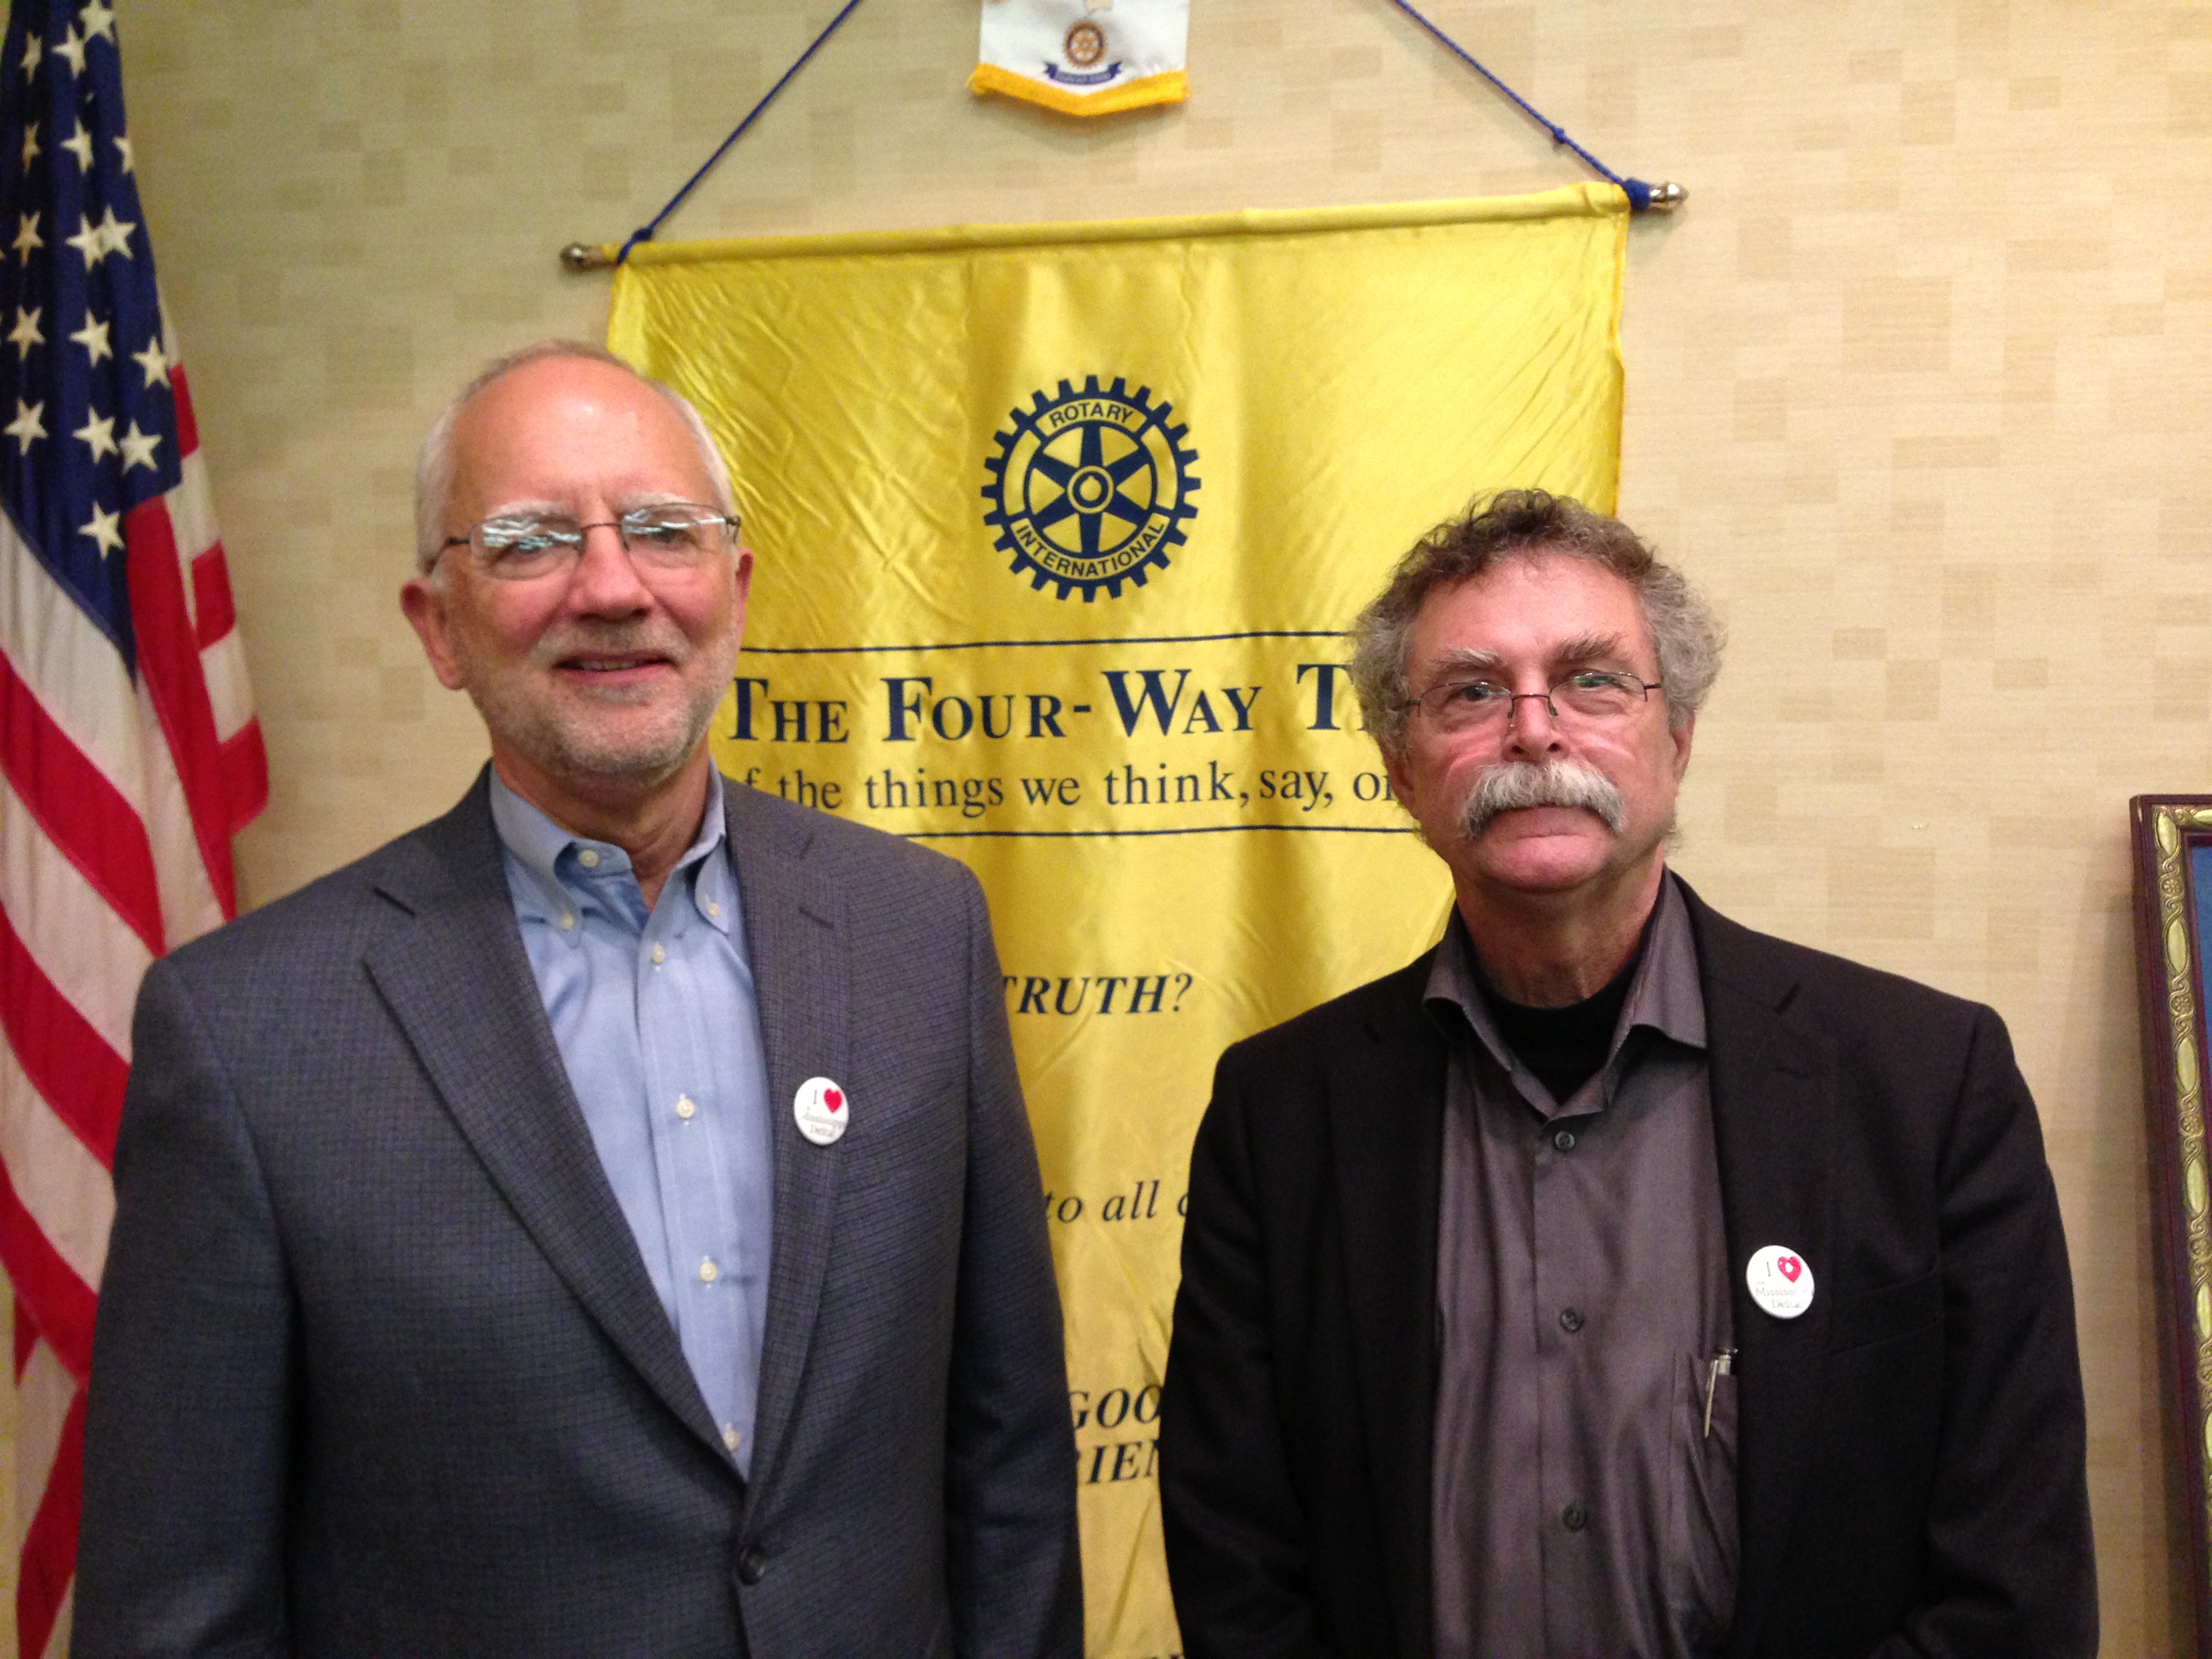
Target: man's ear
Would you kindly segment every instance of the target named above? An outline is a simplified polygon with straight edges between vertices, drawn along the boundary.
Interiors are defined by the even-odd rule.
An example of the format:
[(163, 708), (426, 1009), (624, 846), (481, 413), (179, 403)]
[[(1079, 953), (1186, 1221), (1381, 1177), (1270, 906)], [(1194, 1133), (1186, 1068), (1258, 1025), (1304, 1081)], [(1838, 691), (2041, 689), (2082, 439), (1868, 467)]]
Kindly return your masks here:
[(428, 577), (417, 576), (404, 583), (400, 595), (402, 611), (417, 634), (432, 668), (441, 684), (449, 690), (464, 690), (465, 681), (451, 642), (449, 596)]
[(1383, 766), (1394, 796), (1401, 806), (1411, 815), (1414, 812), (1413, 788), (1410, 772), (1402, 760), (1385, 753), (1382, 757)]
[(750, 549), (740, 544), (736, 550), (734, 576), (735, 623), (741, 641), (748, 611), (750, 580), (754, 567), (754, 556)]
[(1670, 728), (1669, 734), (1674, 744), (1673, 772), (1678, 783), (1686, 773), (1690, 758), (1696, 720), (1694, 714), (1678, 727)]

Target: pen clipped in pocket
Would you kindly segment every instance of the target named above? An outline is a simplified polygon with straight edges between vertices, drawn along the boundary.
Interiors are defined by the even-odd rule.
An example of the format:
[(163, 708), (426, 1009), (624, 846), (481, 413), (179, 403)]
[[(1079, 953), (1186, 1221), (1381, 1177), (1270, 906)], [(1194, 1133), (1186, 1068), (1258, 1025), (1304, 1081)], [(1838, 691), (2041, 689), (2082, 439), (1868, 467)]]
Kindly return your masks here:
[(1680, 1357), (1678, 1362), (1679, 1431), (1669, 1517), (1668, 1567), (1679, 1627), (1691, 1634), (1696, 1652), (1719, 1652), (1725, 1645), (1732, 1622), (1740, 1551), (1737, 1527), (1736, 1455), (1738, 1429), (1738, 1356), (1732, 1348)]

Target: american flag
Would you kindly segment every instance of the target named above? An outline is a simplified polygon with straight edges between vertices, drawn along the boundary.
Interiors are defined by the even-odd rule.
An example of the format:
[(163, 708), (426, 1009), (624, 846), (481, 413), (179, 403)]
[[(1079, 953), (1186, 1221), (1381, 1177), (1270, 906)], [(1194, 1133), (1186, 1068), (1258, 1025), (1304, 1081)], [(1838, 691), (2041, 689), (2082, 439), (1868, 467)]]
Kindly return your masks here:
[(141, 977), (153, 957), (235, 914), (230, 836), (266, 802), (266, 768), (184, 376), (156, 283), (125, 128), (114, 14), (110, 6), (15, 0), (0, 57), (0, 1256), (15, 1289), (21, 1568), (17, 1598), (18, 1651), (37, 1656), (64, 1645), (77, 1534), (83, 1406), (94, 1309), (113, 1201), (109, 1169), (129, 1061), (130, 1018)]

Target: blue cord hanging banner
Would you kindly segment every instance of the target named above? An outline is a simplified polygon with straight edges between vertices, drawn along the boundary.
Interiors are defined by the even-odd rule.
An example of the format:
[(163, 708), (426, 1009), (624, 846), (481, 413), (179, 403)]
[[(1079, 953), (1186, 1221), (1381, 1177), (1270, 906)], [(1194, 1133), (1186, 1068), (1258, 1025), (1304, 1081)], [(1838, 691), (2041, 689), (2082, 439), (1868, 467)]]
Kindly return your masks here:
[(1633, 212), (1671, 211), (1686, 198), (1686, 191), (1678, 184), (1653, 185), (1637, 178), (1619, 175), (1558, 125), (1553, 122), (1407, 0), (1390, 0), (1392, 3), (1547, 131), (1555, 143), (1572, 151), (1594, 171), (1625, 191)]
[[(847, 0), (835, 16), (715, 149), (651, 220), (631, 234), (617, 250), (575, 242), (562, 249), (561, 262), (571, 271), (580, 272), (623, 264), (636, 245), (651, 240), (659, 228), (859, 6), (861, 0)], [(1570, 149), (1595, 172), (1625, 191), (1632, 212), (1671, 211), (1686, 198), (1685, 188), (1671, 182), (1656, 185), (1618, 174), (1528, 101), (1407, 0), (1390, 0), (1392, 3), (1547, 131), (1557, 144)]]
[(861, 0), (848, 0), (817, 37), (767, 91), (712, 154), (647, 223), (635, 230), (611, 258), (601, 249), (578, 242), (562, 250), (562, 264), (572, 271), (582, 271), (623, 264), (635, 245), (651, 240), (660, 226), (738, 140), (741, 138), (781, 92), (857, 9)]

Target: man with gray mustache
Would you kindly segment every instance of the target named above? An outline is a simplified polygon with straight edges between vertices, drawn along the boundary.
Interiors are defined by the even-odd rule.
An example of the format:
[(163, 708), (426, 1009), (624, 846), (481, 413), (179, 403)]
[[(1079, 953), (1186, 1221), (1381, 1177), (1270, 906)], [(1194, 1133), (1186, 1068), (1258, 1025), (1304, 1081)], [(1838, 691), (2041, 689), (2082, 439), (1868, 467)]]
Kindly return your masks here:
[(1506, 491), (1417, 544), (1353, 629), (1353, 681), (1396, 795), (1450, 873), (1456, 901), (1442, 943), (1407, 968), (1229, 1049), (1196, 1140), (1160, 1428), (1167, 1564), (1188, 1659), (2079, 1659), (2098, 1643), (2081, 1397), (2067, 1253), (2033, 1104), (1993, 1011), (1739, 927), (1706, 907), (1665, 862), (1700, 707), (1719, 669), (1721, 632), (1690, 584), (1620, 522), (1537, 491)]
[(1468, 793), (1459, 819), (1459, 836), (1468, 842), (1481, 839), (1495, 819), (1504, 813), (1550, 806), (1585, 810), (1596, 816), (1612, 835), (1620, 836), (1626, 825), (1626, 806), (1619, 790), (1603, 775), (1585, 763), (1562, 757), (1539, 762), (1506, 762), (1483, 768)]
[(434, 422), (418, 459), (416, 568), (400, 598), (440, 682), (474, 700), (490, 760), (447, 815), (158, 963), (144, 981), (114, 1171), (118, 1206), (94, 1342), (74, 1648), (78, 1656), (343, 1655), (1079, 1659), (1082, 1620), (1060, 1315), (988, 914), (974, 877), (937, 854), (723, 778), (707, 743), (738, 653), (752, 569), (726, 468), (693, 406), (594, 346), (552, 341), (491, 363)]

